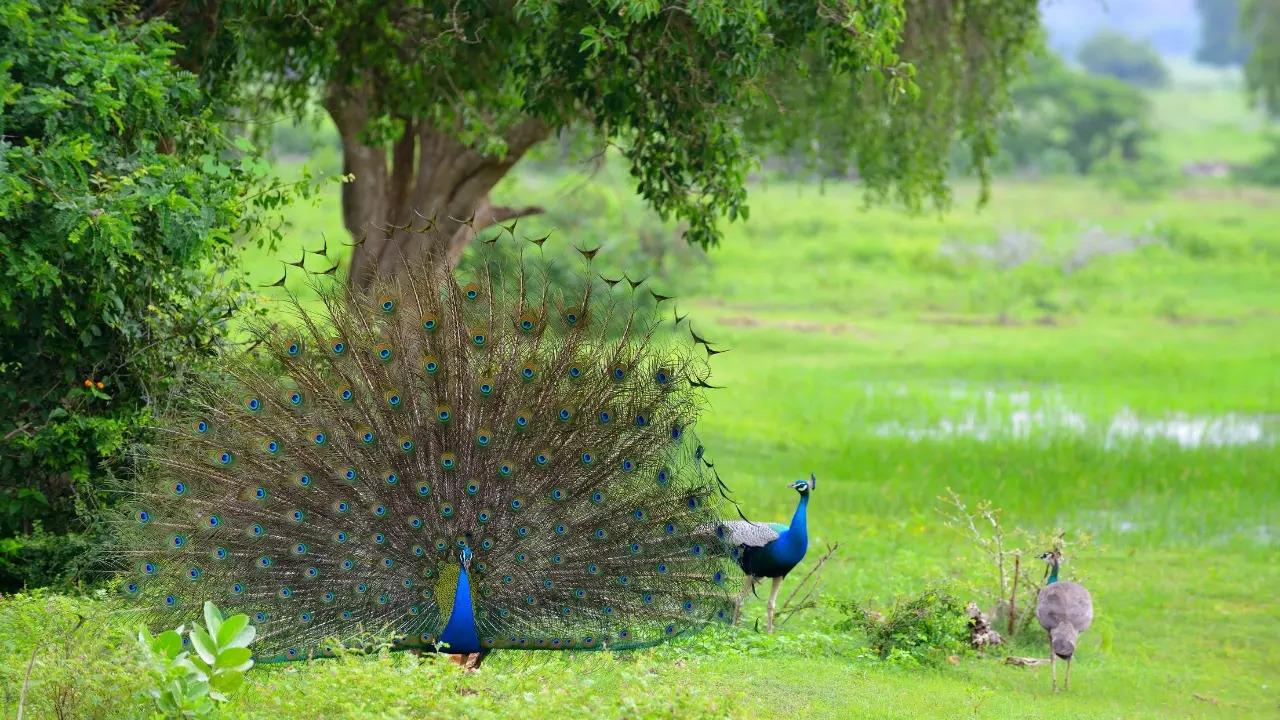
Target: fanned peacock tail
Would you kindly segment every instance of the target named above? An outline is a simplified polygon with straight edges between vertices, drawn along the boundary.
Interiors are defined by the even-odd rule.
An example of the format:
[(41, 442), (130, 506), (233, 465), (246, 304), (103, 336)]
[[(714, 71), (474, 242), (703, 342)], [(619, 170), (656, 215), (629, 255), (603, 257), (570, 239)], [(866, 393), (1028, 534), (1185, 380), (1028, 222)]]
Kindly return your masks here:
[(400, 648), (434, 646), (453, 613), (463, 550), (468, 547), (475, 628), (482, 647), (572, 649), (643, 646), (728, 617), (737, 574), (716, 533), (722, 500), (690, 429), (701, 408), (707, 370), (696, 338), (659, 296), (636, 283), (602, 277), (591, 270), (591, 251), (579, 272), (565, 274), (532, 245), (511, 238), (484, 245), (473, 274), (422, 268), (385, 280), (366, 297), (324, 291), (318, 311), (290, 303), (297, 321), (256, 328), (258, 355), (226, 358), (228, 384), (197, 389), (199, 414), (165, 424), (165, 440), (145, 452), (146, 473), (120, 526), (124, 587), (160, 625), (196, 618), (203, 599), (252, 617), (261, 631), (254, 652), (265, 660), (320, 656), (363, 631), (391, 628)]

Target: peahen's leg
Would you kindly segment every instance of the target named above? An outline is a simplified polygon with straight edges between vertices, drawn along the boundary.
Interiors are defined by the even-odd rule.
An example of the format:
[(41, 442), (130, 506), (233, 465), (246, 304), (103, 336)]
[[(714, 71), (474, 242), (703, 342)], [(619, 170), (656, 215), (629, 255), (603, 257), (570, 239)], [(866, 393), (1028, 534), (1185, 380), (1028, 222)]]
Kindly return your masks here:
[(740, 619), (741, 609), (747, 597), (752, 592), (756, 579), (752, 576), (748, 575), (741, 592), (736, 599), (734, 605), (733, 625), (737, 625)]
[(1066, 662), (1066, 669), (1063, 687), (1064, 690), (1068, 690), (1069, 686), (1070, 670), (1073, 658), (1068, 658)]
[(767, 632), (771, 634), (774, 630), (774, 615), (776, 599), (784, 577), (777, 577), (773, 579), (772, 587), (767, 604)]
[(1056, 655), (1051, 651), (1050, 659), (1051, 663), (1051, 672), (1053, 683), (1053, 693), (1058, 692), (1056, 670)]

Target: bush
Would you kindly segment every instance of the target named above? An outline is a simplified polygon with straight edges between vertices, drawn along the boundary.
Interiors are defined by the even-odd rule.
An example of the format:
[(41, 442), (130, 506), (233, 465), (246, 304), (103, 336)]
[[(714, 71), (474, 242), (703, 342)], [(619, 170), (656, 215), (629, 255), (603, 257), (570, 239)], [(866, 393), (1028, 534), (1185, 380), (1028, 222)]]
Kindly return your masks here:
[(65, 556), (77, 543), (50, 541), (37, 530), (59, 537), (82, 530), (81, 517), (110, 500), (97, 481), (145, 422), (147, 404), (163, 396), (184, 371), (200, 366), (224, 334), (226, 317), (245, 299), (244, 287), (223, 278), (238, 234), (263, 229), (263, 222), (293, 191), (269, 178), (269, 167), (241, 140), (238, 154), (219, 128), (217, 111), (200, 92), (194, 76), (169, 65), (175, 46), (166, 38), (170, 28), (158, 22), (118, 24), (107, 0), (14, 0), (0, 6), (0, 296), (0, 539), (0, 590), (47, 583), (78, 568)]
[(1105, 31), (1095, 35), (1080, 46), (1076, 57), (1082, 66), (1092, 74), (1111, 77), (1141, 87), (1152, 88), (1166, 86), (1169, 73), (1160, 55), (1149, 41), (1139, 41), (1121, 33)]
[(1118, 80), (1090, 76), (1066, 67), (1059, 58), (1049, 56), (1036, 59), (1029, 75), (1015, 85), (1012, 91), (1013, 112), (1002, 129), (1001, 142), (1002, 161), (1008, 169), (1032, 169), (1047, 171), (1064, 168), (1063, 157), (1070, 158), (1075, 173), (1088, 174), (1097, 162), (1117, 155), (1125, 162), (1141, 158), (1144, 143), (1150, 136), (1148, 103), (1140, 91)]
[(968, 648), (969, 620), (962, 605), (946, 589), (934, 588), (913, 599), (904, 600), (900, 598), (886, 616), (853, 601), (839, 601), (835, 603), (837, 610), (846, 617), (836, 625), (836, 630), (864, 632), (869, 644), (882, 659), (914, 665), (920, 663), (939, 663), (947, 656), (963, 652)]
[(1251, 184), (1274, 187), (1280, 187), (1280, 135), (1273, 135), (1269, 140), (1271, 147), (1265, 155), (1252, 163), (1235, 170), (1233, 175), (1238, 181)]

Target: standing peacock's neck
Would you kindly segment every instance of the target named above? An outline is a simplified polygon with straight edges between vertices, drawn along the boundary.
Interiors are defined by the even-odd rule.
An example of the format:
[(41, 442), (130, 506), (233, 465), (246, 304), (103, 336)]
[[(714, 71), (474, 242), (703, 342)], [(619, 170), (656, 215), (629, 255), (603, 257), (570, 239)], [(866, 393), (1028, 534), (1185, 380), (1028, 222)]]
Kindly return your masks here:
[(1057, 582), (1059, 579), (1059, 565), (1056, 560), (1052, 565), (1051, 572), (1045, 584), (1051, 584)]
[(794, 514), (788, 529), (788, 535), (790, 540), (795, 543), (802, 546), (807, 546), (807, 519), (806, 514), (809, 497), (809, 493), (803, 493)]

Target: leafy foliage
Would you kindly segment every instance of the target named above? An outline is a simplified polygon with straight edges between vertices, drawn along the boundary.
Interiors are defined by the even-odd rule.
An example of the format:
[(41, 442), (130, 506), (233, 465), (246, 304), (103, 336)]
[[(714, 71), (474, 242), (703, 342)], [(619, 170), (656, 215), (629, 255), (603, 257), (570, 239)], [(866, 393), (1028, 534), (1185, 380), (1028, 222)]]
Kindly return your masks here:
[(1196, 0), (1196, 8), (1200, 17), (1200, 42), (1195, 53), (1195, 59), (1204, 64), (1216, 66), (1240, 66), (1246, 61), (1251, 50), (1241, 37), (1239, 24), (1240, 20), (1239, 0)]
[(1251, 98), (1273, 117), (1280, 116), (1280, 0), (1242, 0), (1240, 26), (1247, 29), (1246, 37), (1252, 48), (1245, 69), (1246, 86)]
[(1139, 41), (1119, 32), (1105, 31), (1097, 34), (1081, 45), (1076, 58), (1091, 74), (1112, 77), (1142, 87), (1160, 87), (1168, 82), (1168, 71), (1161, 57), (1149, 41)]
[(1270, 150), (1261, 157), (1249, 164), (1234, 171), (1233, 176), (1242, 182), (1266, 186), (1280, 187), (1280, 135), (1272, 135), (1269, 139), (1271, 146)]
[(248, 646), (257, 634), (247, 615), (238, 614), (226, 619), (212, 602), (206, 601), (203, 606), (207, 629), (195, 624), (189, 632), (189, 641), (196, 654), (184, 649), (183, 626), (152, 636), (144, 627), (138, 631), (138, 642), (143, 663), (152, 682), (146, 693), (165, 717), (184, 718), (207, 718), (213, 715), (216, 702), (227, 702), (228, 694), (244, 684), (244, 673), (254, 665)]
[[(901, 198), (915, 205), (924, 197), (942, 198), (950, 141), (959, 133), (978, 169), (993, 155), (995, 118), (1006, 102), (1006, 88), (1029, 48), (1039, 41), (1035, 4), (1010, 0), (959, 2), (937, 0), (770, 3), (639, 2), (624, 4), (609, 0), (567, 4), (542, 1), (411, 3), (242, 0), (224, 3), (214, 33), (238, 40), (235, 53), (206, 52), (201, 58), (210, 79), (261, 87), (259, 111), (301, 115), (319, 86), (350, 151), (356, 142), (387, 148), (393, 144), (444, 167), (444, 157), (424, 139), (439, 131), (476, 154), (465, 161), (485, 166), (472, 183), (492, 185), (526, 149), (511, 132), (535, 127), (546, 133), (583, 123), (622, 147), (637, 189), (661, 217), (689, 223), (688, 240), (705, 245), (718, 240), (717, 219), (746, 217), (744, 177), (756, 148), (806, 147), (818, 136), (822, 154), (840, 165), (854, 165), (879, 197), (896, 188)], [(379, 159), (356, 182), (377, 184), (384, 173), (395, 180), (395, 170)], [(422, 198), (450, 188), (420, 185), (414, 190)], [(419, 177), (436, 172), (431, 163), (417, 165)], [(235, 56), (236, 74), (219, 76)], [(354, 203), (362, 190), (354, 185), (347, 193)]]
[[(273, 213), (295, 195), (310, 193), (309, 179), (290, 186), (270, 177), (270, 169), (243, 138), (234, 144), (218, 126), (219, 109), (201, 93), (194, 76), (169, 64), (175, 49), (162, 22), (115, 24), (112, 4), (98, 0), (18, 0), (0, 6), (0, 354), (0, 537), (59, 536), (81, 529), (75, 518), (105, 501), (94, 481), (144, 420), (146, 403), (160, 400), (184, 371), (198, 366), (224, 334), (226, 317), (247, 301), (246, 288), (223, 273), (233, 262), (233, 240), (244, 233), (279, 238), (280, 221)], [(75, 541), (49, 543), (33, 557), (22, 539), (0, 545), (0, 589), (43, 583), (77, 572)]]
[(836, 625), (836, 630), (849, 631), (858, 630), (865, 634), (871, 647), (884, 659), (912, 666), (921, 663), (937, 663), (948, 655), (964, 652), (967, 648), (968, 622), (962, 604), (943, 588), (933, 588), (913, 599), (898, 599), (886, 616), (853, 601), (835, 601), (835, 606), (844, 617)]
[(1102, 159), (1117, 156), (1124, 162), (1134, 161), (1141, 155), (1144, 142), (1150, 137), (1148, 102), (1138, 89), (1112, 78), (1090, 76), (1071, 69), (1056, 57), (1046, 56), (1037, 59), (1029, 76), (1017, 83), (1012, 91), (1014, 110), (1003, 136), (1001, 147), (1007, 162), (1018, 168), (1044, 167), (1050, 153), (1069, 158), (1076, 172), (1086, 174)]
[(40, 590), (0, 597), (0, 715), (15, 718), (25, 690), (24, 718), (75, 718), (79, 720), (111, 720), (131, 716), (134, 695), (142, 690), (147, 679), (136, 668), (136, 658), (126, 623), (111, 622), (110, 611), (116, 607), (105, 599), (108, 593), (103, 589), (91, 597), (73, 597)]

